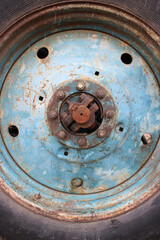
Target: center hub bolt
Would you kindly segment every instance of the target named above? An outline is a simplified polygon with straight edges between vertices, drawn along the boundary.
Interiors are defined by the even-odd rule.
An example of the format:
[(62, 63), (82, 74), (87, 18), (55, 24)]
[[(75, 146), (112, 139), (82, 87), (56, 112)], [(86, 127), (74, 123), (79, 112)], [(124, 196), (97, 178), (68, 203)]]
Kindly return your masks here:
[(98, 130), (97, 134), (99, 138), (104, 138), (106, 135), (106, 131), (103, 129), (99, 129), (101, 130)]
[(62, 98), (63, 100), (65, 96), (65, 92), (61, 91), (59, 91), (57, 95), (58, 99), (62, 100)]
[(55, 119), (59, 116), (58, 115), (57, 111), (52, 110), (51, 112), (50, 110), (49, 116), (51, 119)]
[(60, 130), (58, 134), (58, 138), (62, 139), (62, 140), (66, 138), (67, 135), (65, 131), (64, 130)]
[(112, 110), (108, 110), (105, 114), (106, 118), (110, 119), (114, 116), (114, 112)]
[(80, 147), (82, 147), (87, 145), (87, 141), (86, 138), (79, 138), (77, 142)]
[(99, 99), (103, 99), (106, 95), (106, 93), (104, 89), (100, 88), (96, 91), (96, 95)]
[(84, 90), (86, 86), (84, 82), (78, 82), (77, 85), (77, 90), (82, 91)]
[(78, 106), (76, 110), (72, 112), (72, 116), (75, 121), (76, 122), (82, 124), (88, 122), (89, 118), (90, 120), (90, 114), (91, 116), (90, 110), (86, 107), (82, 105), (80, 106)]

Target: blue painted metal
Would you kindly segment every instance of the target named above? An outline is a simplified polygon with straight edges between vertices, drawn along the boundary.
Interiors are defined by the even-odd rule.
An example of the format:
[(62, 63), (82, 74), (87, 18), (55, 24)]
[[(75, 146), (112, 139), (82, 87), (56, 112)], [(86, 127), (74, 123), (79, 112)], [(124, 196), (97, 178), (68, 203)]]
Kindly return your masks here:
[[(139, 54), (133, 49), (126, 44), (119, 40), (107, 35), (90, 31), (71, 31), (51, 36), (35, 44), (22, 55), (15, 64), (9, 73), (2, 89), (2, 136), (11, 155), (16, 162), (27, 174), (40, 183), (59, 191), (68, 192), (91, 193), (109, 189), (118, 185), (130, 178), (146, 161), (152, 152), (158, 139), (158, 131), (160, 123), (159, 119), (159, 115), (155, 114), (159, 110), (160, 104), (159, 99), (158, 84), (152, 72)], [(72, 148), (68, 149), (59, 142), (51, 133), (46, 120), (46, 109), (55, 87), (64, 82), (70, 81), (70, 88), (72, 89), (72, 82), (76, 79), (80, 79), (96, 81), (110, 91), (115, 101), (118, 111), (117, 128), (113, 129), (111, 134), (101, 145), (94, 148), (77, 151), (72, 143)], [(152, 136), (152, 144), (144, 149), (141, 143), (141, 136), (148, 131)], [(83, 178), (84, 183), (82, 189), (71, 189), (71, 180), (76, 177)], [(47, 46), (49, 51), (49, 56), (43, 60), (37, 58), (37, 50), (43, 46)], [(124, 64), (119, 57), (125, 52), (130, 53), (134, 61), (129, 65)], [(8, 132), (8, 125), (16, 125), (19, 130), (19, 136), (13, 139)], [(39, 101), (39, 95), (44, 95), (43, 102)], [(94, 75), (97, 69), (100, 73), (99, 77)], [(118, 131), (120, 126), (124, 128), (123, 132)], [(63, 155), (66, 150), (68, 151), (68, 156)], [(69, 141), (66, 145), (70, 146)], [(75, 92), (74, 88), (71, 92)]]
[[(9, 186), (15, 198), (23, 198), (27, 206), (29, 200), (32, 205), (41, 209), (45, 208), (54, 215), (57, 211), (58, 218), (65, 217), (71, 220), (71, 216), (80, 219), (84, 216), (89, 218), (91, 210), (94, 209), (94, 213), (98, 215), (106, 211), (112, 215), (117, 210), (132, 203), (146, 191), (151, 191), (153, 186), (159, 179), (159, 159), (158, 144), (160, 124), (160, 116), (159, 87), (157, 79), (149, 66), (139, 53), (122, 41), (109, 35), (95, 31), (83, 30), (78, 30), (58, 33), (47, 37), (37, 42), (24, 52), (11, 68), (3, 84), (1, 94), (1, 131), (0, 182)], [(104, 142), (95, 147), (87, 149), (76, 149), (67, 142), (68, 146), (64, 145), (53, 136), (48, 125), (46, 112), (48, 104), (55, 88), (64, 83), (69, 82), (72, 89), (72, 82), (76, 79), (94, 81), (106, 88), (112, 95), (118, 110), (118, 114), (115, 126), (110, 135)], [(37, 50), (44, 46), (48, 48), (50, 54), (44, 59), (37, 59)], [(152, 141), (150, 145), (144, 146), (141, 141), (141, 137), (146, 132), (152, 134)], [(16, 125), (19, 130), (19, 135), (13, 139), (8, 132), (9, 125)], [(129, 53), (133, 59), (132, 64), (126, 65), (121, 60), (121, 55), (125, 52)], [(80, 178), (84, 181), (82, 187), (74, 188), (71, 184), (73, 178)], [(37, 192), (41, 193), (42, 198), (37, 201), (34, 196)], [(58, 211), (62, 209), (70, 213), (69, 217)], [(151, 178), (154, 171), (154, 181), (148, 183), (146, 179)], [(39, 96), (43, 96), (43, 101), (39, 101)], [(95, 71), (99, 71), (99, 75), (95, 76)], [(123, 131), (118, 131), (121, 126)], [(67, 151), (68, 155), (63, 154)]]

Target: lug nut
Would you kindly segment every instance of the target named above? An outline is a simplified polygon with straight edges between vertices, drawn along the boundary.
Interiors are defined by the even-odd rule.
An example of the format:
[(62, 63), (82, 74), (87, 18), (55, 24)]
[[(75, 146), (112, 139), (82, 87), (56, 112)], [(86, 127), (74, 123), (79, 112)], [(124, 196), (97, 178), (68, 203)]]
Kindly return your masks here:
[(49, 117), (52, 119), (56, 119), (58, 116), (58, 115), (57, 111), (51, 110), (49, 113)]
[(58, 136), (58, 138), (62, 139), (66, 138), (67, 135), (65, 131), (64, 130), (60, 130), (57, 136)]
[(99, 138), (104, 138), (106, 135), (106, 131), (103, 129), (99, 129), (101, 130), (98, 130), (97, 134)]
[(103, 99), (105, 97), (106, 93), (104, 89), (100, 88), (96, 91), (96, 95), (99, 99)]
[(84, 82), (78, 82), (77, 85), (77, 89), (80, 91), (84, 90), (86, 86)]
[(83, 185), (83, 180), (81, 178), (75, 177), (77, 178), (73, 178), (71, 182), (72, 186), (75, 187), (79, 187)]
[(105, 114), (106, 118), (110, 119), (114, 116), (114, 112), (112, 110), (108, 110)]
[(60, 100), (64, 99), (65, 95), (65, 92), (63, 91), (59, 91), (57, 95), (57, 96)]
[(142, 143), (145, 145), (149, 145), (151, 142), (152, 138), (151, 134), (147, 133), (143, 134), (143, 135), (141, 139)]
[(82, 147), (87, 145), (87, 141), (86, 138), (79, 138), (77, 142), (80, 147)]

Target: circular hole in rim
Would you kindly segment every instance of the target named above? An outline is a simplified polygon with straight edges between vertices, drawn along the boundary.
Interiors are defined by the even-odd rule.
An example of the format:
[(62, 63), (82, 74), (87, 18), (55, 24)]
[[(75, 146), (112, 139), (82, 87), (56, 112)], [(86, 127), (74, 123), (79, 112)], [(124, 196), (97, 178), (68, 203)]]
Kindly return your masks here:
[(132, 56), (128, 53), (123, 53), (121, 56), (121, 61), (125, 64), (131, 64), (132, 60)]
[(10, 136), (15, 137), (17, 137), (19, 133), (19, 132), (18, 128), (14, 125), (10, 125), (12, 126), (9, 126), (8, 131), (10, 135)]
[(77, 177), (75, 178), (73, 178), (71, 182), (71, 185), (74, 187), (81, 187), (83, 184), (83, 180), (81, 178)]
[(44, 47), (43, 47), (39, 49), (37, 53), (38, 58), (43, 59), (47, 57), (49, 53), (48, 49)]
[(64, 154), (66, 156), (68, 156), (68, 151), (65, 151)]

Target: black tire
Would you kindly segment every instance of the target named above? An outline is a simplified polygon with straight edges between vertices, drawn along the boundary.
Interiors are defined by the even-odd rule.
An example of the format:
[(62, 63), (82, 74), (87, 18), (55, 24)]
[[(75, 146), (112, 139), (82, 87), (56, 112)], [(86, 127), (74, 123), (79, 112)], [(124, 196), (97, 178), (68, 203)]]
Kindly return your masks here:
[(41, 239), (48, 240), (96, 240), (126, 240), (130, 239), (141, 240), (160, 240), (160, 194), (155, 195), (155, 196), (144, 204), (129, 212), (125, 214), (112, 219), (89, 223), (72, 223), (59, 221), (47, 218), (40, 215), (34, 213), (24, 208), (15, 202), (11, 199), (5, 194), (1, 190), (0, 195), (0, 230), (3, 235), (5, 240), (37, 240)]
[[(146, 202), (140, 206), (131, 211), (112, 219), (89, 223), (73, 223), (55, 220), (34, 213), (23, 207), (13, 200), (0, 189), (0, 233), (5, 240), (34, 240), (38, 239), (51, 240), (122, 240), (136, 239), (134, 240), (147, 239), (156, 240), (160, 239), (160, 193), (158, 193)], [(103, 0), (105, 1), (98, 1), (112, 4), (128, 11), (138, 16), (158, 32), (160, 32), (160, 0), (127, 0)], [(56, 0), (6, 0), (4, 1), (0, 0), (0, 32), (2, 32), (14, 22), (25, 14), (35, 9), (54, 2), (63, 2)]]
[[(126, 1), (124, 0), (101, 0), (99, 1), (90, 1), (93, 2), (98, 2), (112, 4), (113, 6), (117, 6), (132, 13), (137, 16), (138, 16), (155, 29), (155, 30), (160, 31), (160, 17), (159, 19), (160, 11), (160, 1), (158, 0), (130, 0)], [(7, 28), (6, 27), (10, 25), (17, 19), (24, 15), (24, 14), (42, 6), (54, 3), (64, 2), (66, 1), (60, 0), (45, 0), (47, 1), (41, 0), (7, 0), (3, 1), (1, 0), (0, 3), (0, 17), (1, 15), (0, 22), (0, 32)], [(88, 2), (86, 1), (80, 0), (83, 2)]]

